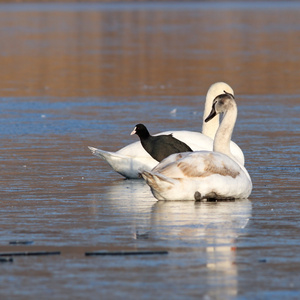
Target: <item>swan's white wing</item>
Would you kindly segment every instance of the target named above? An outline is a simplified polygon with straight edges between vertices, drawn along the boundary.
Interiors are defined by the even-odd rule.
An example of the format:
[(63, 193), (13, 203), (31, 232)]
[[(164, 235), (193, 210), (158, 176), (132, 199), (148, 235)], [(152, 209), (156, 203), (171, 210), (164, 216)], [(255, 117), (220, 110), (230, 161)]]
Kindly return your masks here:
[(151, 170), (156, 164), (157, 166), (157, 161), (153, 159), (150, 155), (147, 157), (133, 157), (120, 154), (117, 152), (112, 152), (106, 151), (92, 147), (88, 147), (94, 155), (99, 157), (105, 159), (108, 163), (113, 169), (124, 177), (133, 179), (140, 178), (139, 173), (143, 170)]

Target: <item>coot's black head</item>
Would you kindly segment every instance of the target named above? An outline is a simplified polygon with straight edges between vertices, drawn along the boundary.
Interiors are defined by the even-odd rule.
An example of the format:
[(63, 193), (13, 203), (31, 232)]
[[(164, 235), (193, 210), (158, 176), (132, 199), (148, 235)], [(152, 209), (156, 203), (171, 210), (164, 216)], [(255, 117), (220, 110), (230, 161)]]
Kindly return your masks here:
[(136, 134), (141, 138), (145, 138), (149, 137), (150, 134), (149, 133), (146, 127), (142, 124), (137, 124), (131, 133), (131, 135)]

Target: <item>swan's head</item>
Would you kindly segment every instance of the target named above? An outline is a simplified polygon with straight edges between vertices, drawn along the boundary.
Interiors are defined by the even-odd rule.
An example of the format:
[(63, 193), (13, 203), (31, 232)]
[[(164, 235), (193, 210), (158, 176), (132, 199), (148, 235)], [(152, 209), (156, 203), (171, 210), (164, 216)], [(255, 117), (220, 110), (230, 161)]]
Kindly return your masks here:
[(234, 91), (233, 90), (227, 83), (223, 82), (217, 82), (213, 84), (212, 84), (208, 90), (206, 97), (205, 105), (204, 110), (203, 116), (202, 131), (203, 134), (213, 139), (214, 139), (217, 130), (219, 126), (219, 118), (218, 114), (212, 121), (208, 123), (205, 121), (208, 116), (210, 112), (212, 107), (213, 101), (217, 96), (224, 93), (224, 90), (233, 95), (234, 95)]
[(224, 82), (217, 82), (213, 84), (212, 84), (209, 89), (207, 93), (207, 98), (210, 98), (211, 100), (211, 101), (217, 97), (218, 95), (223, 94), (223, 92), (224, 90), (233, 95), (234, 95), (234, 92), (230, 85)]
[(218, 95), (213, 101), (211, 112), (205, 120), (205, 122), (207, 122), (214, 118), (217, 115), (223, 113), (227, 111), (234, 105), (235, 105), (235, 102), (233, 94), (225, 90), (224, 89), (223, 94)]

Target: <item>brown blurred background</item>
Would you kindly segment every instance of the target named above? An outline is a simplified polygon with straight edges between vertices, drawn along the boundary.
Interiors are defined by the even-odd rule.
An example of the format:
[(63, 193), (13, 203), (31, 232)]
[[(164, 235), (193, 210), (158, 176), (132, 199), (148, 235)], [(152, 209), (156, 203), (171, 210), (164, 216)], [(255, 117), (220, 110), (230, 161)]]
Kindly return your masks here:
[(270, 7), (253, 11), (223, 4), (222, 9), (207, 9), (193, 11), (192, 6), (173, 11), (169, 9), (157, 9), (153, 6), (143, 8), (122, 2), (121, 5), (131, 5), (131, 8), (118, 10), (120, 3), (108, 4), (78, 3), (83, 1), (78, 1), (70, 11), (66, 11), (63, 6), (30, 4), (30, 10), (25, 8), (14, 10), (12, 5), (0, 5), (0, 38), (1, 42), (0, 57), (0, 96), (90, 96), (113, 95), (117, 96), (153, 94), (174, 95), (204, 95), (209, 85), (213, 82), (223, 80), (232, 84), (238, 93), (255, 94), (290, 94), (299, 93), (300, 61), (300, 33), (297, 26), (299, 19), (298, 11), (288, 10), (282, 19), (282, 8)]

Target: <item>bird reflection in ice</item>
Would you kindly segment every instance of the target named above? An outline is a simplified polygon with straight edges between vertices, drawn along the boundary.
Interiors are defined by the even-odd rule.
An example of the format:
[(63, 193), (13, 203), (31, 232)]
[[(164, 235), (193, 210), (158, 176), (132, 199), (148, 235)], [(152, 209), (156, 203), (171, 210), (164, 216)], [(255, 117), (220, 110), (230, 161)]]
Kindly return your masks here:
[[(166, 241), (168, 246), (175, 251), (183, 252), (187, 266), (187, 270), (192, 269), (198, 270), (198, 277), (205, 286), (209, 287), (206, 292), (209, 299), (223, 299), (237, 296), (238, 290), (238, 265), (235, 263), (236, 259), (236, 242), (239, 235), (243, 233), (251, 215), (252, 205), (248, 199), (243, 199), (230, 202), (203, 202), (197, 203), (190, 201), (159, 201), (153, 205), (151, 215), (151, 229), (150, 233), (153, 237)], [(215, 289), (216, 283), (224, 287), (221, 289)]]
[(239, 234), (246, 225), (251, 215), (251, 203), (247, 198), (243, 200), (216, 202), (171, 201), (159, 201), (154, 204), (152, 208), (151, 221), (151, 230), (155, 232), (155, 235), (163, 239), (189, 241), (193, 243), (201, 243), (201, 245), (223, 244), (227, 244), (233, 241)]
[(132, 220), (134, 238), (141, 239), (158, 239), (189, 243), (196, 246), (207, 247), (214, 245), (223, 245), (232, 244), (245, 227), (251, 215), (252, 203), (247, 199), (232, 201), (205, 202), (183, 201), (156, 201), (153, 197), (148, 186), (141, 180), (124, 180), (113, 183), (103, 196), (109, 200), (113, 210), (121, 211), (128, 218)]
[[(251, 216), (252, 206), (251, 201), (247, 199), (222, 202), (166, 201), (156, 201), (152, 195), (148, 186), (141, 180), (127, 180), (113, 183), (103, 196), (107, 199), (110, 206), (110, 210), (116, 214), (122, 234), (130, 239), (134, 246), (150, 249), (155, 248), (162, 248), (170, 253), (169, 258), (173, 257), (171, 264), (184, 260), (186, 265), (186, 271), (198, 269), (202, 283), (213, 287), (207, 291), (209, 297), (221, 298), (225, 295), (233, 296), (237, 294), (238, 267), (235, 263), (237, 237), (246, 232), (246, 226)], [(217, 281), (227, 289), (223, 290), (213, 288)], [(125, 227), (125, 223), (131, 225)], [(127, 232), (130, 227), (131, 233)]]

